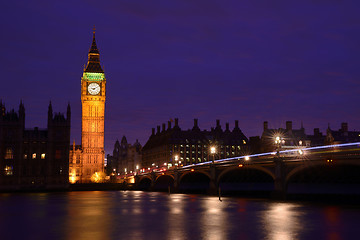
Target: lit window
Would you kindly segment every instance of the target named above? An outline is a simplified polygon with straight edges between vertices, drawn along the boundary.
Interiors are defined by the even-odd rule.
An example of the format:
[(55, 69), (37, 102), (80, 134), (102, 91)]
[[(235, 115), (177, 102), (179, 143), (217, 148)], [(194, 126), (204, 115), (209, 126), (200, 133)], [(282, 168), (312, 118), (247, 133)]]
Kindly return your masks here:
[(5, 159), (13, 159), (13, 149), (11, 148), (7, 148), (5, 154)]
[(24, 154), (24, 159), (27, 159), (28, 157), (28, 155), (26, 154)]
[(243, 144), (246, 144), (246, 142), (247, 141), (243, 140)]
[(13, 175), (13, 166), (5, 166), (5, 170), (4, 168), (5, 172), (5, 175), (9, 176)]
[(33, 153), (32, 155), (32, 159), (36, 159), (36, 153)]
[(46, 154), (44, 153), (41, 154), (41, 159), (45, 159)]

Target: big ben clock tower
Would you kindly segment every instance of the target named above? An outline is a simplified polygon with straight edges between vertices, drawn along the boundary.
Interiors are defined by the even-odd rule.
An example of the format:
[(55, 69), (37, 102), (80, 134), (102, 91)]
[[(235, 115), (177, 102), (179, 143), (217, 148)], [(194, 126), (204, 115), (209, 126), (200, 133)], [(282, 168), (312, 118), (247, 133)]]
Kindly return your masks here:
[(81, 182), (97, 181), (96, 177), (102, 172), (104, 172), (104, 159), (105, 155), (104, 148), (104, 118), (105, 110), (106, 88), (106, 80), (104, 72), (100, 64), (99, 52), (97, 48), (95, 37), (95, 31), (94, 29), (91, 48), (89, 50), (87, 66), (84, 70), (81, 80), (81, 91), (82, 113), (82, 130), (81, 143), (82, 153)]

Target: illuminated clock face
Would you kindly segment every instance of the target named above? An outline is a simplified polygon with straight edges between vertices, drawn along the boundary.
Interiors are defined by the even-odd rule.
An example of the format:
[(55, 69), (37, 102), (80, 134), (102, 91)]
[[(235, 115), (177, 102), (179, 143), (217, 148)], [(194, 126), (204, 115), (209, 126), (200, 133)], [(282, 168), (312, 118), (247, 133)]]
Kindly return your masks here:
[(100, 88), (99, 84), (95, 83), (92, 83), (88, 85), (88, 92), (92, 95), (96, 95), (100, 92)]

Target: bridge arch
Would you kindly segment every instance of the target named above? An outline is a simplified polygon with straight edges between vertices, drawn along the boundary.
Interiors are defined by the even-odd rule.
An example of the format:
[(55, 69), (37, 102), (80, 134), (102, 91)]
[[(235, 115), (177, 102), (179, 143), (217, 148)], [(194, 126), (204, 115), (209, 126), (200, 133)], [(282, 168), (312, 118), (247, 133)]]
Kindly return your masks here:
[(137, 189), (144, 190), (150, 190), (150, 189), (153, 184), (153, 178), (152, 180), (151, 176), (141, 176), (138, 181), (137, 187), (139, 188)]
[(211, 178), (211, 177), (209, 173), (205, 171), (201, 170), (195, 170), (193, 171), (187, 171), (182, 173), (179, 178), (179, 182), (181, 182), (184, 176), (188, 175), (189, 174), (200, 173), (206, 175), (210, 180)]
[(360, 164), (354, 161), (332, 160), (334, 161), (329, 163), (324, 159), (323, 162), (319, 161), (296, 167), (287, 174), (285, 183), (288, 194), (339, 194), (360, 194)]
[(154, 181), (153, 190), (156, 191), (168, 191), (174, 188), (175, 179), (173, 178), (175, 177), (170, 174), (159, 174), (161, 175), (157, 175)]
[(155, 181), (156, 182), (159, 178), (169, 176), (167, 177), (171, 177), (174, 181), (175, 179), (173, 175), (174, 174), (160, 174), (156, 176)]
[(331, 163), (327, 163), (325, 159), (324, 160), (318, 161), (306, 161), (305, 163), (298, 166), (293, 169), (289, 172), (287, 174), (285, 180), (286, 185), (291, 179), (291, 178), (302, 171), (304, 171), (307, 169), (309, 169), (324, 166), (324, 167), (331, 166), (335, 166), (333, 167), (340, 166), (350, 166), (348, 165), (356, 166), (360, 166), (360, 161), (354, 161), (336, 160), (332, 160), (336, 162)]
[(252, 196), (267, 197), (273, 192), (274, 188), (274, 181), (275, 177), (274, 173), (270, 170), (260, 166), (247, 165), (242, 167), (233, 167), (223, 170), (219, 175), (217, 179), (217, 185), (221, 194), (226, 195)]
[(223, 176), (231, 171), (242, 169), (251, 169), (258, 170), (267, 174), (274, 180), (275, 178), (275, 174), (273, 172), (266, 168), (260, 166), (254, 165), (246, 165), (241, 168), (237, 166), (232, 167), (224, 170), (220, 173), (216, 180), (216, 182), (218, 185), (220, 181)]
[(191, 193), (208, 193), (210, 188), (211, 181), (211, 177), (210, 174), (204, 171), (200, 170), (194, 170), (196, 171), (183, 172), (179, 178), (179, 184), (178, 188), (180, 192)]

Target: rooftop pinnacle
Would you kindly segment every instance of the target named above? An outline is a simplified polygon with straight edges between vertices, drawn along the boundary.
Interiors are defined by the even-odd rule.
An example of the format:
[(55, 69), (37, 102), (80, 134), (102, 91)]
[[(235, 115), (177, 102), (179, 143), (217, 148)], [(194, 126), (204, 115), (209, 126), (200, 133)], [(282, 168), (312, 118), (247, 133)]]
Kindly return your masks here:
[(93, 36), (92, 45), (91, 45), (88, 56), (88, 62), (86, 67), (85, 72), (91, 72), (102, 73), (104, 72), (101, 67), (100, 62), (99, 51), (96, 44), (95, 33), (95, 29), (94, 27)]

